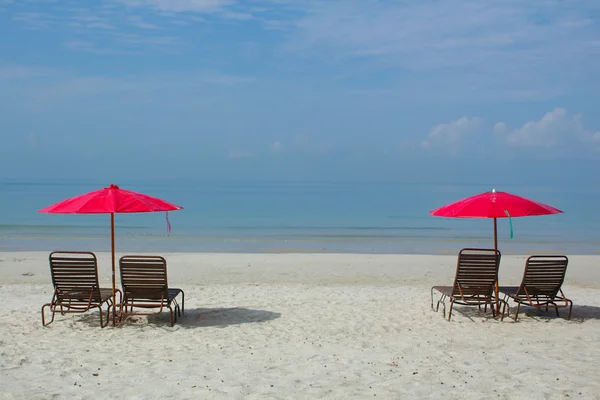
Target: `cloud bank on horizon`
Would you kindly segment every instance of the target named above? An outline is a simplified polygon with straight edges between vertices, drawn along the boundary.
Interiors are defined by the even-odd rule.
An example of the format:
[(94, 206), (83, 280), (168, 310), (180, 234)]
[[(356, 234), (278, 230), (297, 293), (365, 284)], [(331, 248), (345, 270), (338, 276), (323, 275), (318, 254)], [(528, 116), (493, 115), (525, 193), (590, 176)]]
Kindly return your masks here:
[(34, 175), (38, 165), (57, 174), (74, 172), (43, 155), (63, 151), (67, 161), (86, 164), (82, 152), (94, 150), (103, 161), (131, 155), (140, 164), (139, 174), (151, 167), (144, 158), (160, 157), (173, 172), (213, 166), (213, 174), (234, 177), (242, 170), (257, 177), (270, 177), (274, 168), (281, 176), (304, 177), (359, 175), (374, 178), (408, 160), (433, 169), (473, 154), (465, 162), (511, 157), (519, 160), (559, 158), (575, 171), (580, 160), (600, 166), (600, 115), (597, 111), (600, 76), (600, 3), (592, 0), (554, 1), (490, 0), (482, 3), (465, 0), (386, 1), (368, 0), (295, 1), (287, 0), (95, 0), (84, 3), (74, 0), (0, 0), (0, 49), (5, 56), (0, 63), (0, 117), (3, 140), (1, 169), (21, 163), (23, 175)]

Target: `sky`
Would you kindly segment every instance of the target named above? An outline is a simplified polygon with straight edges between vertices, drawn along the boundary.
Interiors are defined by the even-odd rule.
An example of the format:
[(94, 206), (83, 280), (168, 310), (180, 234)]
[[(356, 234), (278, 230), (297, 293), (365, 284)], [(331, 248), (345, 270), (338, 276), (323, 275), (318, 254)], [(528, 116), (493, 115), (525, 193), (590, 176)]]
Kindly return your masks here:
[(0, 0), (0, 179), (103, 179), (118, 183), (119, 179), (154, 178), (272, 180), (371, 180), (484, 182), (574, 181), (600, 183), (600, 2), (596, 0), (380, 0), (245, 0)]

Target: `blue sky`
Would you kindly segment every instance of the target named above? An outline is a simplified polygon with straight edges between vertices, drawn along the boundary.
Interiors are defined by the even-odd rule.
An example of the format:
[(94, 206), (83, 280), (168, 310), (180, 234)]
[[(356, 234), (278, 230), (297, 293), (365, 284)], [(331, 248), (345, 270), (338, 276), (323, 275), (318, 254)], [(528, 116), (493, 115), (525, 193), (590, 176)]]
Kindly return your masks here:
[(30, 179), (93, 178), (111, 180), (174, 176), (207, 179), (311, 179), (506, 181), (516, 180), (591, 179), (598, 183), (600, 166), (600, 2), (593, 0), (468, 0), (375, 1), (371, 0), (288, 1), (284, 0), (0, 0), (0, 178)]

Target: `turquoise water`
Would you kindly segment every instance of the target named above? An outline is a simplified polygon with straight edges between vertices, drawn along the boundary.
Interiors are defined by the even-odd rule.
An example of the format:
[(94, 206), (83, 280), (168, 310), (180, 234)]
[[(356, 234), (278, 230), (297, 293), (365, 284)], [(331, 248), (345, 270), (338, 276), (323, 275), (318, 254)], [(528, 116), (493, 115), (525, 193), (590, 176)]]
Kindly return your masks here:
[[(462, 247), (493, 247), (493, 222), (486, 219), (447, 219), (429, 216), (428, 211), (450, 202), (495, 188), (490, 184), (438, 184), (382, 182), (208, 182), (178, 181), (94, 182), (27, 182), (2, 180), (0, 184), (0, 251), (72, 250), (110, 251), (110, 217), (106, 215), (59, 215), (37, 213), (38, 209), (67, 198), (115, 183), (126, 189), (143, 192), (183, 206), (184, 210), (168, 213), (173, 230), (168, 236), (165, 213), (119, 214), (115, 216), (118, 251), (289, 252), (430, 253), (434, 254), (455, 253)], [(566, 213), (558, 215), (513, 219), (514, 239), (509, 238), (509, 225), (506, 219), (498, 220), (499, 249), (506, 254), (560, 253), (569, 254), (600, 254), (600, 215), (596, 210), (599, 190), (582, 185), (569, 187), (496, 185), (496, 189), (531, 198), (562, 209)]]

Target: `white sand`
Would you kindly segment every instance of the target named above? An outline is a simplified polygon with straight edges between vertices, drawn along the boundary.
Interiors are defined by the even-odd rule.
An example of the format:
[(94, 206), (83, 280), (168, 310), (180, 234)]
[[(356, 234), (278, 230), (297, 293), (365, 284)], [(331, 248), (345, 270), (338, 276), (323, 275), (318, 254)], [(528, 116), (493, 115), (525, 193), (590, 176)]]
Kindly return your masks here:
[[(565, 398), (600, 399), (600, 256), (571, 256), (564, 290), (575, 303), (572, 321), (529, 309), (521, 314), (519, 322), (495, 320), (472, 309), (457, 307), (450, 323), (430, 309), (429, 288), (435, 284), (450, 284), (454, 274), (456, 256), (291, 254), (168, 254), (170, 283), (186, 290), (186, 315), (173, 329), (169, 326), (167, 312), (158, 317), (138, 317), (117, 328), (99, 328), (97, 313), (60, 316), (47, 329), (41, 326), (40, 307), (51, 299), (52, 290), (46, 253), (0, 253), (0, 398), (33, 399), (79, 399), (102, 398), (148, 399), (159, 398), (186, 399), (337, 399), (360, 398), (408, 399), (431, 398), (460, 399), (561, 399)], [(500, 284), (517, 284), (521, 277), (525, 257), (502, 256)], [(100, 278), (107, 287), (110, 281), (109, 254), (98, 254), (101, 263)]]

